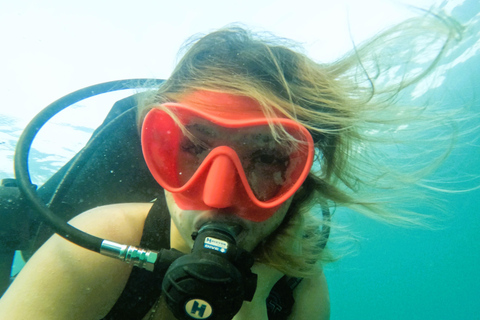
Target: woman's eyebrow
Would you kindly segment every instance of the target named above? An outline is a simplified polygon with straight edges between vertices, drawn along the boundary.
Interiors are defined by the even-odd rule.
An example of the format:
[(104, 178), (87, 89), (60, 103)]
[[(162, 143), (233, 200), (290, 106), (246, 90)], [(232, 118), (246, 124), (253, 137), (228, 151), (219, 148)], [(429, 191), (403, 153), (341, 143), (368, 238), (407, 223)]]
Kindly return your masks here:
[(208, 126), (207, 125), (195, 124), (191, 124), (185, 126), (187, 130), (192, 131), (196, 133), (200, 134), (207, 137), (214, 137), (218, 136), (218, 132), (217, 132)]
[[(205, 140), (208, 140), (212, 138), (219, 139), (223, 141), (227, 140), (236, 141), (245, 145), (247, 144), (253, 146), (260, 147), (267, 147), (265, 146), (273, 147), (277, 145), (278, 143), (273, 137), (270, 132), (254, 132), (257, 130), (251, 130), (244, 128), (227, 128), (219, 127), (226, 131), (218, 130), (211, 126), (197, 123), (191, 124), (185, 126), (187, 130), (198, 138)], [(236, 133), (239, 136), (235, 137)]]

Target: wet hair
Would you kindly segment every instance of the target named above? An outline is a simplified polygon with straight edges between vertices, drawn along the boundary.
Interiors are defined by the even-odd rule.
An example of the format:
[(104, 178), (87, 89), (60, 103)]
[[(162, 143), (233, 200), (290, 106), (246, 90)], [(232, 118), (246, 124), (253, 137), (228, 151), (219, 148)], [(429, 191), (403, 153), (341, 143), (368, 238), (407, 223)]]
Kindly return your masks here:
[[(197, 90), (207, 90), (251, 97), (259, 102), (267, 117), (280, 113), (303, 124), (312, 134), (317, 152), (314, 166), (306, 181), (295, 195), (283, 225), (256, 248), (257, 258), (293, 276), (308, 276), (318, 271), (322, 261), (328, 261), (331, 257), (321, 244), (325, 241), (320, 231), (323, 223), (318, 204), (331, 207), (343, 206), (388, 223), (407, 225), (422, 224), (422, 215), (406, 208), (400, 210), (394, 205), (421, 195), (416, 188), (423, 183), (421, 179), (433, 170), (448, 153), (454, 132), (444, 128), (454, 128), (449, 122), (449, 117), (426, 105), (417, 106), (401, 102), (402, 93), (410, 90), (430, 73), (461, 34), (461, 27), (450, 18), (429, 13), (425, 16), (408, 20), (376, 36), (337, 61), (329, 63), (318, 63), (307, 57), (296, 43), (264, 33), (255, 33), (243, 27), (231, 26), (190, 40), (183, 49), (185, 53), (170, 77), (159, 90), (143, 103), (140, 114), (144, 115), (149, 108), (167, 101), (179, 101), (185, 95)], [(430, 155), (429, 161), (415, 162), (423, 152)], [(423, 148), (417, 148), (421, 143), (429, 143)], [(433, 131), (435, 138), (430, 137)]]

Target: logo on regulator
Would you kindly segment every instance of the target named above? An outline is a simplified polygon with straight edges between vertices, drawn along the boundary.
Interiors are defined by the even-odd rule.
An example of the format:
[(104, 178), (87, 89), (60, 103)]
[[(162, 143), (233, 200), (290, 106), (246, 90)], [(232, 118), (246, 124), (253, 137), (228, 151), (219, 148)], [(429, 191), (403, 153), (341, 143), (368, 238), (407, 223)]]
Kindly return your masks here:
[(225, 241), (210, 237), (206, 237), (204, 243), (204, 248), (214, 250), (222, 253), (226, 253), (228, 248), (228, 243)]
[(193, 299), (188, 301), (185, 305), (185, 310), (188, 315), (194, 319), (206, 319), (210, 317), (212, 313), (212, 309), (209, 303), (201, 299)]

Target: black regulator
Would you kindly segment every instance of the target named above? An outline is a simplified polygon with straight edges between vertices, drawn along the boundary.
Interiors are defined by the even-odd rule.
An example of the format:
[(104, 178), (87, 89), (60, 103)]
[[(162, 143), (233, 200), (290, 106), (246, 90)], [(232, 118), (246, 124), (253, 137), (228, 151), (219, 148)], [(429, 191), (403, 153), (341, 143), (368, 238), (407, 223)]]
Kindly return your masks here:
[(210, 223), (203, 226), (198, 233), (193, 234), (195, 242), (191, 254), (185, 255), (175, 260), (170, 266), (164, 277), (162, 288), (168, 306), (178, 319), (231, 319), (241, 308), (243, 301), (251, 301), (256, 288), (257, 276), (250, 271), (254, 261), (253, 256), (246, 251), (236, 246), (236, 241), (231, 229), (221, 224)]
[(155, 251), (148, 251), (131, 246), (120, 245), (111, 241), (105, 240), (100, 253), (119, 259), (159, 274), (163, 278), (162, 291), (168, 306), (176, 318), (184, 320), (197, 319), (223, 320), (230, 319), (239, 311), (244, 301), (251, 301), (255, 292), (257, 280), (257, 275), (249, 271), (254, 262), (253, 255), (236, 245), (235, 232), (234, 227), (214, 222), (209, 222), (202, 226), (198, 232), (194, 232), (192, 236), (195, 241), (190, 254), (183, 254), (175, 249)]

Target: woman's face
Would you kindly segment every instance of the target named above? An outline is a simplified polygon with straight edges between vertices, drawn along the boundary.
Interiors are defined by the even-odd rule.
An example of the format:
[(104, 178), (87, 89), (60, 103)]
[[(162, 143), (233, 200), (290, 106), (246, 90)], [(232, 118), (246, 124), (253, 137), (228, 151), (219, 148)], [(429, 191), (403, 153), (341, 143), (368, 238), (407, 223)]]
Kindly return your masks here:
[(184, 240), (190, 248), (194, 245), (191, 236), (192, 233), (199, 230), (201, 226), (207, 222), (213, 221), (236, 226), (241, 230), (237, 237), (237, 244), (244, 249), (251, 252), (258, 244), (275, 230), (281, 223), (285, 217), (291, 202), (292, 197), (286, 201), (269, 219), (261, 222), (255, 222), (241, 218), (234, 214), (228, 212), (228, 208), (222, 209), (213, 208), (209, 210), (183, 210), (177, 205), (171, 193), (165, 190), (166, 200), (172, 220)]
[(160, 108), (151, 110), (145, 119), (142, 131), (142, 145), (147, 163), (155, 178), (166, 189), (166, 199), (172, 219), (181, 236), (190, 248), (193, 244), (191, 234), (197, 231), (207, 222), (214, 221), (238, 227), (237, 244), (246, 250), (251, 251), (278, 227), (284, 219), (294, 194), (308, 174), (313, 158), (313, 140), (305, 127), (281, 114), (267, 118), (261, 105), (253, 98), (209, 91), (196, 91), (181, 98), (179, 103), (165, 103)]

